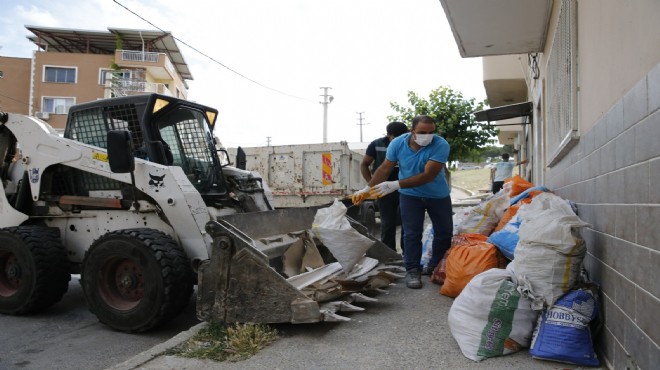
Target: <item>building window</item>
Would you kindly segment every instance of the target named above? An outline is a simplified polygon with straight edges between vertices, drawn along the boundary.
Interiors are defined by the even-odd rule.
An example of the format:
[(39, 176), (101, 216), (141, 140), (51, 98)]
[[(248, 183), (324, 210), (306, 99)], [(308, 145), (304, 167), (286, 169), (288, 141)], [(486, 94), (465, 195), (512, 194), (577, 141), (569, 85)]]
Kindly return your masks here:
[(546, 100), (547, 114), (547, 145), (549, 166), (554, 165), (576, 144), (579, 138), (577, 111), (577, 19), (576, 2), (571, 0), (562, 0), (561, 11), (558, 22), (553, 44), (551, 49), (548, 63)]
[(44, 112), (55, 114), (67, 114), (70, 107), (75, 104), (75, 98), (61, 97), (43, 97), (42, 107)]
[(73, 67), (60, 67), (44, 66), (44, 82), (61, 83), (76, 83), (77, 68)]
[(130, 70), (121, 70), (119, 71), (111, 69), (101, 69), (99, 77), (99, 84), (105, 86), (107, 80), (114, 78), (122, 80), (129, 80), (132, 78), (132, 74)]

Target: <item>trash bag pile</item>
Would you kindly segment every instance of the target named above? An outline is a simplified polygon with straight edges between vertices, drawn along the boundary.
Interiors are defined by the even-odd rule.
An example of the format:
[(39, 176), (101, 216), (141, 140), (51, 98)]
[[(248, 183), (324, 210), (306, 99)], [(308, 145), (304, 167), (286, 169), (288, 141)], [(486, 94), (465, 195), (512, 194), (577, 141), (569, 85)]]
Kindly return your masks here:
[(475, 361), (508, 354), (527, 348), (534, 358), (598, 367), (599, 362), (593, 348), (591, 331), (598, 316), (598, 287), (587, 278), (582, 264), (586, 253), (586, 245), (579, 232), (581, 228), (590, 226), (577, 216), (574, 204), (556, 195), (543, 186), (536, 186), (517, 175), (507, 180), (501, 191), (486, 198), (478, 205), (461, 215), (451, 247), (433, 272), (431, 280), (441, 285), (440, 294), (455, 298), (448, 316), (450, 331), (466, 357)]

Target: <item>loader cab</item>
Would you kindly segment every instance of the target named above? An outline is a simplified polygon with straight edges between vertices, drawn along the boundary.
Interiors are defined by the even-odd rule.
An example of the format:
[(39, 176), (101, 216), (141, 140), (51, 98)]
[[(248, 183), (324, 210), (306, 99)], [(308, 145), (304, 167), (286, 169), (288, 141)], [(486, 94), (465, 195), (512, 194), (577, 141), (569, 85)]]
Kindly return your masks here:
[(128, 130), (131, 134), (135, 157), (168, 166), (179, 166), (208, 204), (227, 196), (226, 184), (215, 148), (212, 132), (217, 115), (217, 110), (187, 101), (158, 94), (147, 94), (100, 100), (71, 107), (64, 135), (66, 138), (107, 149), (107, 132), (114, 130)]

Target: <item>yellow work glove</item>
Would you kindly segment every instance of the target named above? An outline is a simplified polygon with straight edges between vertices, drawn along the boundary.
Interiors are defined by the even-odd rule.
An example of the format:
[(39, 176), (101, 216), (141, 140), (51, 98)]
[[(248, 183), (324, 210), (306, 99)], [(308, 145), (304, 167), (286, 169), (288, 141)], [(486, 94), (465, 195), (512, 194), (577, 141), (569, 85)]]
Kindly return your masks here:
[(382, 197), (400, 189), (399, 181), (386, 181), (372, 187), (370, 194), (373, 197)]
[(351, 198), (352, 202), (354, 205), (358, 205), (362, 203), (363, 201), (369, 197), (371, 188), (367, 185), (366, 187), (357, 192), (353, 194)]

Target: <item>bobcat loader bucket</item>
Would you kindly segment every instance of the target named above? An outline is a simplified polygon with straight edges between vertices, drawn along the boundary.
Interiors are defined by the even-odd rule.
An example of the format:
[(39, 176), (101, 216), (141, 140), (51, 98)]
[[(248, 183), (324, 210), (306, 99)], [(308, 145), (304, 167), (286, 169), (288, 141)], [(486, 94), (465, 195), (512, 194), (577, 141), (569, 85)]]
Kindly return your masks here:
[[(207, 232), (214, 238), (209, 259), (200, 264), (198, 277), (197, 316), (203, 321), (270, 323), (307, 323), (323, 321), (347, 321), (345, 317), (338, 315), (336, 311), (363, 310), (350, 304), (350, 301), (376, 301), (357, 292), (352, 285), (377, 287), (383, 287), (391, 283), (390, 277), (398, 275), (382, 271), (368, 280), (344, 282), (349, 286), (330, 294), (331, 298), (344, 298), (339, 301), (323, 303), (324, 299), (318, 299), (318, 294), (305, 294), (301, 289), (308, 274), (316, 275), (332, 274), (337, 264), (329, 250), (319, 243), (317, 251), (326, 265), (307, 274), (297, 275), (303, 277), (295, 283), (285, 277), (286, 262), (283, 255), (311, 229), (317, 208), (290, 208), (263, 212), (235, 214), (221, 217), (216, 221), (209, 222), (206, 226)], [(373, 245), (366, 252), (367, 256), (377, 261), (379, 266), (400, 262), (401, 257), (367, 232), (366, 228), (348, 217), (353, 228), (373, 241)]]

